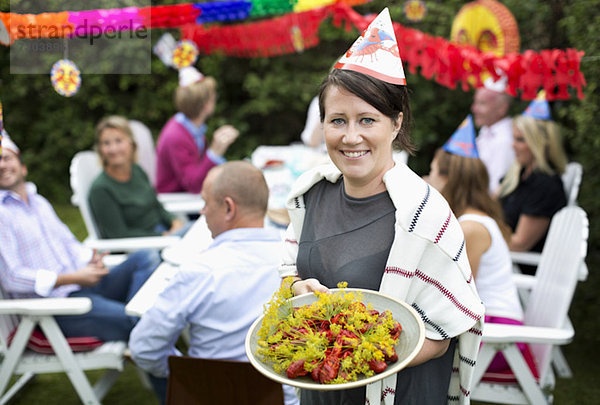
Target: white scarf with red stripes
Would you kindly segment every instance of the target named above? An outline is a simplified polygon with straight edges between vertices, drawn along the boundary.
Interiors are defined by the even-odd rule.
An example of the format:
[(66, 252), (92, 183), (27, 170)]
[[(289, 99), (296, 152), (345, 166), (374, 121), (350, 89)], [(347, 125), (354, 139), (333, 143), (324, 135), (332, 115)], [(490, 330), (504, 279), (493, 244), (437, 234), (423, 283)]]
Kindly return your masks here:
[[(395, 167), (385, 173), (383, 180), (396, 209), (395, 236), (380, 287), (381, 292), (406, 302), (419, 312), (425, 324), (427, 338), (437, 340), (458, 337), (458, 343), (455, 351), (452, 376), (448, 394), (448, 403), (469, 404), (470, 386), (479, 347), (483, 325), (484, 308), (477, 293), (464, 246), (464, 238), (460, 225), (443, 197), (404, 164), (396, 163)], [(303, 196), (313, 185), (324, 179), (335, 183), (342, 173), (334, 166), (330, 164), (318, 167), (302, 175), (294, 185), (287, 201), (287, 207), (291, 222), (285, 237), (285, 252), (279, 274), (283, 277), (297, 274), (296, 261), (305, 212)], [(393, 405), (396, 383), (396, 374), (367, 386), (366, 405)]]

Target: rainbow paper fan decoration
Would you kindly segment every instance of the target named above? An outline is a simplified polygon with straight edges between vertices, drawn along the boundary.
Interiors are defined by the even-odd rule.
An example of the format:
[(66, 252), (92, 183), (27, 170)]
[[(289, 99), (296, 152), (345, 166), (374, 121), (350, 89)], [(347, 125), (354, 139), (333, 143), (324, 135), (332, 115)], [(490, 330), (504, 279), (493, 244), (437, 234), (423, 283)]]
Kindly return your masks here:
[(56, 92), (61, 95), (67, 97), (71, 97), (77, 93), (81, 85), (81, 74), (79, 69), (75, 64), (75, 63), (67, 59), (61, 59), (52, 66), (51, 73), (51, 82)]
[(172, 59), (173, 65), (178, 69), (191, 66), (195, 64), (197, 60), (199, 52), (198, 48), (194, 42), (190, 40), (183, 40), (178, 42), (173, 52)]

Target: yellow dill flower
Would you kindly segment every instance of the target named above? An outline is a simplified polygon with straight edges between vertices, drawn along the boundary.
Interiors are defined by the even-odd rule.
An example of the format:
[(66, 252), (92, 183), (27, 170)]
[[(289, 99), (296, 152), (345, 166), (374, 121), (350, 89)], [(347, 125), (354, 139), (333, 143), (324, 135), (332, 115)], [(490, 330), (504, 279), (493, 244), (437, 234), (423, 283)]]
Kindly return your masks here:
[(368, 377), (374, 374), (368, 363), (373, 360), (382, 361), (393, 354), (397, 339), (393, 339), (390, 333), (396, 326), (390, 311), (379, 312), (372, 309), (372, 304), (362, 305), (363, 298), (361, 292), (349, 292), (344, 290), (347, 286), (347, 282), (338, 283), (340, 290), (333, 293), (325, 293), (315, 292), (316, 300), (309, 305), (293, 308), (288, 300), (292, 295), (289, 287), (292, 281), (291, 276), (283, 281), (281, 287), (265, 308), (265, 313), (263, 323), (259, 331), (258, 354), (263, 357), (263, 361), (270, 363), (276, 372), (285, 372), (292, 363), (303, 360), (304, 370), (310, 372), (329, 356), (338, 355), (340, 358), (338, 375), (327, 376), (328, 382), (334, 384), (357, 380), (362, 375)]

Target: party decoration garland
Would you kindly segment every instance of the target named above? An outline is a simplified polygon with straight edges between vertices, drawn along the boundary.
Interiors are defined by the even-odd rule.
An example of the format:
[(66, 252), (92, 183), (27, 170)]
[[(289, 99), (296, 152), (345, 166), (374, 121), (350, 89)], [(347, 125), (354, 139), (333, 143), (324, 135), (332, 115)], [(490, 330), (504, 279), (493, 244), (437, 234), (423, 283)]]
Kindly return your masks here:
[[(330, 8), (318, 8), (298, 13), (292, 13), (269, 20), (225, 26), (218, 26), (207, 28), (201, 25), (188, 26), (181, 28), (182, 38), (193, 40), (202, 54), (209, 54), (215, 52), (221, 52), (227, 55), (241, 57), (267, 57), (297, 52), (300, 45), (303, 50), (317, 45), (319, 41), (318, 34), (319, 25), (331, 13)], [(296, 27), (291, 32), (289, 27)]]
[[(0, 13), (0, 18), (10, 36), (11, 41), (24, 38), (58, 38), (90, 33), (94, 26), (90, 20), (103, 29), (135, 30), (141, 28), (181, 28), (182, 38), (193, 40), (202, 54), (221, 52), (230, 56), (253, 57), (267, 57), (302, 51), (318, 44), (318, 29), (323, 20), (332, 16), (335, 26), (345, 25), (346, 29), (356, 28), (360, 31), (364, 30), (373, 17), (365, 17), (354, 11), (351, 6), (364, 3), (369, 0), (294, 0), (254, 0), (250, 1), (221, 1), (119, 9), (86, 11), (75, 13), (68, 12), (19, 15), (12, 13)], [(584, 52), (573, 49), (528, 50), (522, 53), (510, 52), (502, 56), (482, 52), (471, 45), (456, 43), (393, 23), (402, 59), (412, 74), (419, 74), (453, 90), (458, 85), (464, 90), (482, 85), (481, 77), (490, 76), (498, 78), (499, 72), (507, 76), (507, 93), (528, 100), (533, 100), (540, 89), (544, 89), (548, 101), (570, 98), (569, 90), (575, 89), (578, 98), (583, 98), (582, 88), (586, 82), (579, 64)], [(242, 18), (285, 13), (281, 16), (263, 21), (223, 26), (204, 27), (207, 22), (238, 20)]]
[[(394, 27), (402, 60), (407, 64), (412, 75), (418, 72), (426, 78), (434, 80), (441, 85), (453, 89), (459, 85), (465, 92), (473, 87), (482, 87), (482, 73), (497, 79), (500, 72), (507, 76), (507, 94), (527, 100), (534, 99), (539, 89), (545, 88), (548, 101), (570, 98), (569, 88), (576, 89), (578, 98), (583, 98), (582, 88), (586, 83), (580, 68), (580, 62), (584, 52), (573, 49), (560, 50), (555, 49), (536, 52), (531, 50), (521, 53), (510, 53), (501, 57), (481, 51), (470, 45), (461, 45), (394, 23)], [(265, 21), (207, 28), (199, 25), (181, 28), (182, 37), (195, 41), (201, 53), (206, 54), (218, 52), (237, 57), (275, 56), (295, 52), (294, 41), (299, 40), (289, 34), (289, 26), (297, 25), (300, 29), (305, 49), (318, 45), (318, 27), (324, 19), (333, 16), (333, 23), (337, 26), (345, 24), (347, 30), (353, 26), (363, 32), (374, 16), (364, 17), (346, 5), (337, 4), (301, 13), (295, 13)]]
[(236, 0), (232, 1), (218, 1), (143, 7), (130, 7), (119, 9), (103, 9), (74, 12), (68, 11), (50, 13), (32, 14), (0, 13), (0, 18), (10, 36), (10, 42), (20, 39), (55, 38), (100, 34), (110, 32), (148, 28), (175, 28), (194, 23), (203, 24), (213, 22), (223, 22), (243, 20), (249, 17), (259, 17), (305, 11), (336, 3), (350, 5), (362, 4), (371, 0)]

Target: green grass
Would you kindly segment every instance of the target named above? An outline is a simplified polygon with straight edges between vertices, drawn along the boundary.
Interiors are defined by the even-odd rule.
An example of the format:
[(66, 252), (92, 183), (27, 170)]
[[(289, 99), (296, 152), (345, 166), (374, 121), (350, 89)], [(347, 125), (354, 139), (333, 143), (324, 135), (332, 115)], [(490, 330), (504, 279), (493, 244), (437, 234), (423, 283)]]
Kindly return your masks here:
[[(600, 393), (600, 384), (596, 383), (600, 372), (600, 363), (597, 355), (600, 344), (600, 303), (598, 296), (600, 277), (595, 270), (600, 262), (600, 252), (588, 252), (587, 263), (590, 273), (587, 281), (579, 283), (571, 309), (570, 314), (576, 333), (574, 341), (562, 349), (575, 375), (572, 379), (558, 379), (554, 392), (555, 404), (562, 405), (576, 405), (597, 403)], [(78, 397), (65, 374), (39, 375), (18, 394), (10, 404), (16, 405), (67, 405), (79, 403)], [(104, 404), (119, 405), (155, 405), (157, 402), (152, 391), (145, 388), (138, 377), (135, 368), (131, 363), (127, 363), (125, 370), (104, 399)], [(67, 204), (54, 205), (59, 216), (80, 240), (88, 236), (78, 209)], [(98, 379), (99, 372), (88, 373), (92, 380)]]

